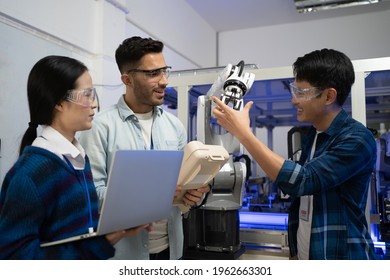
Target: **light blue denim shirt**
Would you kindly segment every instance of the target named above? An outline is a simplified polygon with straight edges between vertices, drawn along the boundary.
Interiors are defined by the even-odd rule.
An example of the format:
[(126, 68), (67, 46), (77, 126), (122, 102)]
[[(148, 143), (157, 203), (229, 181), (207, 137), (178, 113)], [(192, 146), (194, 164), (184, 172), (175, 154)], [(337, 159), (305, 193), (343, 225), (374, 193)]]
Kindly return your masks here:
[[(100, 112), (96, 115), (91, 129), (81, 133), (79, 141), (83, 147), (90, 160), (95, 186), (100, 199), (104, 197), (108, 175), (115, 151), (121, 149), (126, 149), (141, 150), (145, 149), (141, 128), (138, 120), (134, 113), (127, 105), (124, 100), (124, 96), (121, 96), (117, 104), (110, 107)], [(187, 142), (187, 137), (185, 129), (183, 125), (177, 117), (159, 107), (155, 107), (153, 115), (152, 136), (153, 149), (158, 150), (183, 150)], [(116, 251), (114, 259), (149, 259), (149, 254), (148, 233), (144, 229), (141, 233), (134, 236), (125, 237), (115, 245)], [(170, 253), (170, 259), (181, 259), (183, 247), (183, 236), (181, 212), (177, 207), (173, 207), (168, 222), (168, 230)], [(145, 207), (153, 207), (146, 204)], [(158, 177), (155, 182), (158, 183)]]

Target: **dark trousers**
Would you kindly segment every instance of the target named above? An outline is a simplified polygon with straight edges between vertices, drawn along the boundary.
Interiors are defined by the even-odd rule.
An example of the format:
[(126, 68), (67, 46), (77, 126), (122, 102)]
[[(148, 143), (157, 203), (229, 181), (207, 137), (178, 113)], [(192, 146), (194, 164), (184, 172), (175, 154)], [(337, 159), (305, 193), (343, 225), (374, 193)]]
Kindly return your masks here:
[(169, 246), (168, 248), (158, 253), (153, 254), (149, 254), (150, 258), (150, 260), (168, 260), (170, 259)]

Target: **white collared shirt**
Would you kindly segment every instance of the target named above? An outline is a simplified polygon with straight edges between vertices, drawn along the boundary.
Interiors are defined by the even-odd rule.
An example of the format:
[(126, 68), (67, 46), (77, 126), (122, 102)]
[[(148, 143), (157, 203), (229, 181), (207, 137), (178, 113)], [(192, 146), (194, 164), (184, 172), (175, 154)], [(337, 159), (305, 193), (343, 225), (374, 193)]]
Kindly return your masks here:
[(60, 133), (51, 126), (44, 126), (41, 135), (34, 140), (31, 146), (39, 147), (47, 150), (55, 154), (65, 161), (64, 156), (67, 158), (76, 170), (83, 170), (85, 166), (85, 152), (83, 148), (79, 143), (75, 137), (72, 142), (68, 140)]

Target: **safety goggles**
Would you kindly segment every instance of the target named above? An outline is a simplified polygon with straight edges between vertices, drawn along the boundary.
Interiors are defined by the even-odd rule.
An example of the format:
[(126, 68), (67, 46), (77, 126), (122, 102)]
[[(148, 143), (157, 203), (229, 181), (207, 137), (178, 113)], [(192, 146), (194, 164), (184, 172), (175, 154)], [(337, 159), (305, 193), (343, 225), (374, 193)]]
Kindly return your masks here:
[(76, 104), (80, 105), (84, 107), (91, 107), (95, 101), (97, 96), (96, 89), (94, 88), (89, 88), (85, 89), (75, 89), (69, 90), (67, 91), (67, 95), (65, 96), (65, 100), (69, 101)]
[(127, 73), (143, 73), (145, 79), (146, 79), (151, 82), (159, 82), (161, 79), (163, 75), (164, 75), (167, 80), (170, 74), (171, 68), (170, 66), (160, 68), (151, 70), (135, 69), (128, 70)]
[(292, 83), (289, 84), (290, 89), (291, 97), (300, 100), (307, 101), (317, 97), (320, 96), (323, 90), (317, 87), (315, 87), (303, 88), (297, 87)]

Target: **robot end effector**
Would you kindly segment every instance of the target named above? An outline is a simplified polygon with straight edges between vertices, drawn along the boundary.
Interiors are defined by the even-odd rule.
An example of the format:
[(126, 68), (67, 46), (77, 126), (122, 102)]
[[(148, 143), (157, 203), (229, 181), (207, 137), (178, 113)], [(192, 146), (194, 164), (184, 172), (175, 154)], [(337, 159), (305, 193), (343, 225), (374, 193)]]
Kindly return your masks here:
[(228, 150), (229, 154), (233, 154), (242, 153), (240, 143), (230, 133), (216, 133), (215, 128), (209, 123), (216, 124), (210, 121), (215, 118), (213, 111), (214, 107), (217, 106), (215, 102), (212, 102), (211, 97), (214, 96), (219, 99), (227, 105), (231, 102), (232, 108), (238, 111), (242, 110), (243, 106), (243, 97), (249, 91), (253, 84), (255, 79), (255, 74), (251, 73), (244, 73), (244, 61), (240, 61), (237, 65), (228, 64), (220, 73), (205, 96), (201, 95), (198, 99), (197, 120), (197, 136), (198, 140), (207, 144), (218, 145), (222, 145)]
[(223, 85), (223, 91), (221, 94), (221, 100), (226, 104), (232, 102), (234, 110), (240, 110), (244, 104), (242, 99), (245, 95), (250, 89), (253, 84), (255, 77), (255, 75), (251, 73), (243, 73), (244, 65), (244, 61), (241, 60), (236, 66), (228, 65), (225, 69), (227, 76), (225, 81)]

